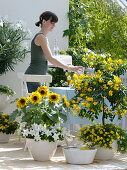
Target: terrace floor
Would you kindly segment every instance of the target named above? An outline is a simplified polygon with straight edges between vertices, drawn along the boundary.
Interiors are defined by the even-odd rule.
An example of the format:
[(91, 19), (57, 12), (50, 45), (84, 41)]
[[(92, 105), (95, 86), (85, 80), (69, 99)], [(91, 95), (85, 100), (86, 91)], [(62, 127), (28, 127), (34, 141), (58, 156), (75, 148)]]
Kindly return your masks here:
[(50, 160), (52, 161), (42, 162), (34, 161), (30, 155), (28, 151), (24, 151), (24, 141), (22, 138), (20, 142), (18, 136), (11, 136), (9, 143), (4, 144), (0, 144), (0, 170), (75, 170), (119, 170), (123, 169), (127, 170), (127, 154), (125, 155), (123, 155), (119, 154), (115, 155), (114, 159), (107, 161), (101, 161), (95, 160), (93, 164), (85, 165), (77, 165), (67, 164), (63, 155), (62, 151), (62, 147), (58, 147), (55, 156)]

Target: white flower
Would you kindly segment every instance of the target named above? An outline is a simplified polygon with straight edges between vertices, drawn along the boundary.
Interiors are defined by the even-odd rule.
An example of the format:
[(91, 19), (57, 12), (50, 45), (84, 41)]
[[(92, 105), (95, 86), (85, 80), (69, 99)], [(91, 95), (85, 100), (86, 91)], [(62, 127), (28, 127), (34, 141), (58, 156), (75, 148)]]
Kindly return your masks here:
[(17, 31), (17, 29), (22, 29), (22, 26), (20, 22), (19, 22), (15, 24), (14, 27)]
[(0, 24), (0, 26), (3, 27), (3, 21), (1, 19)]
[(67, 76), (67, 80), (71, 80), (71, 76)]
[(9, 39), (5, 42), (10, 42), (10, 39)]
[(25, 127), (26, 123), (27, 122), (22, 122), (24, 123), (20, 123), (20, 128), (21, 130)]
[(63, 83), (65, 81), (62, 80), (59, 82)]
[(35, 136), (36, 133), (35, 132), (33, 129), (30, 129), (29, 134), (32, 134), (30, 135)]
[(45, 130), (45, 134), (48, 136), (52, 135), (51, 134), (51, 131), (47, 130), (46, 132)]
[(58, 140), (59, 138), (59, 134), (57, 134), (55, 133), (52, 137), (55, 139), (53, 140)]
[(22, 135), (24, 136), (28, 136), (29, 132), (28, 128), (27, 130), (26, 128), (24, 131), (23, 129)]
[(68, 72), (66, 72), (65, 75), (68, 76)]
[(41, 139), (39, 135), (37, 135), (39, 134), (35, 135), (34, 139), (37, 141), (40, 141)]

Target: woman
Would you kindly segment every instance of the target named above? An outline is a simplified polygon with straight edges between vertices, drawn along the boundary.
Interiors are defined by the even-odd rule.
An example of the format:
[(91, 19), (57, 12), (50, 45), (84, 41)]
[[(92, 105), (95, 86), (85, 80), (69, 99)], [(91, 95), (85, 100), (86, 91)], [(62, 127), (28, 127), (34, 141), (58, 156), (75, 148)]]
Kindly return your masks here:
[[(57, 67), (59, 67), (73, 72), (82, 71), (83, 71), (83, 67), (81, 66), (69, 66), (62, 63), (53, 57), (50, 49), (47, 37), (48, 33), (52, 31), (58, 21), (58, 17), (53, 13), (49, 11), (46, 11), (40, 15), (39, 20), (35, 25), (39, 27), (40, 25), (41, 29), (37, 34), (36, 34), (31, 43), (31, 61), (30, 65), (26, 71), (25, 74), (45, 75), (46, 75), (48, 68), (48, 61)], [(37, 83), (28, 82), (27, 84), (29, 93), (30, 93), (36, 90), (39, 85), (41, 84)]]

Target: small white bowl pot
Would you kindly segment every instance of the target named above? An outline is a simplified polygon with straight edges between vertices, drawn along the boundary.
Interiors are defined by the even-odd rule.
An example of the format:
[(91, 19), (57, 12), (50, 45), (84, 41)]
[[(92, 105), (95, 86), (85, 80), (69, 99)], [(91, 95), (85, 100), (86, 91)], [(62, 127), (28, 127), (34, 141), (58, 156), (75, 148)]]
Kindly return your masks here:
[(63, 148), (63, 152), (65, 156), (66, 160), (67, 163), (74, 164), (89, 164), (93, 163), (94, 158), (97, 151), (97, 149), (81, 150), (81, 148), (77, 147), (72, 147), (74, 146), (70, 147), (72, 146), (68, 146)]

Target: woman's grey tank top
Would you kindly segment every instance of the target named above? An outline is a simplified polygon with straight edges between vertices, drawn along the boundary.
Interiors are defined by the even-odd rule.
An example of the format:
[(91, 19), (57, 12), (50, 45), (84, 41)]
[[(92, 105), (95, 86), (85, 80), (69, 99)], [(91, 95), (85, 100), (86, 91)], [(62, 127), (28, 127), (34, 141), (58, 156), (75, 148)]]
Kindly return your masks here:
[(36, 45), (34, 41), (37, 35), (39, 34), (43, 34), (44, 33), (39, 33), (37, 34), (36, 34), (31, 43), (31, 60), (30, 65), (27, 69), (25, 73), (26, 74), (30, 74), (41, 75), (45, 75), (47, 72), (48, 67), (48, 63), (44, 55), (43, 51), (41, 47)]

